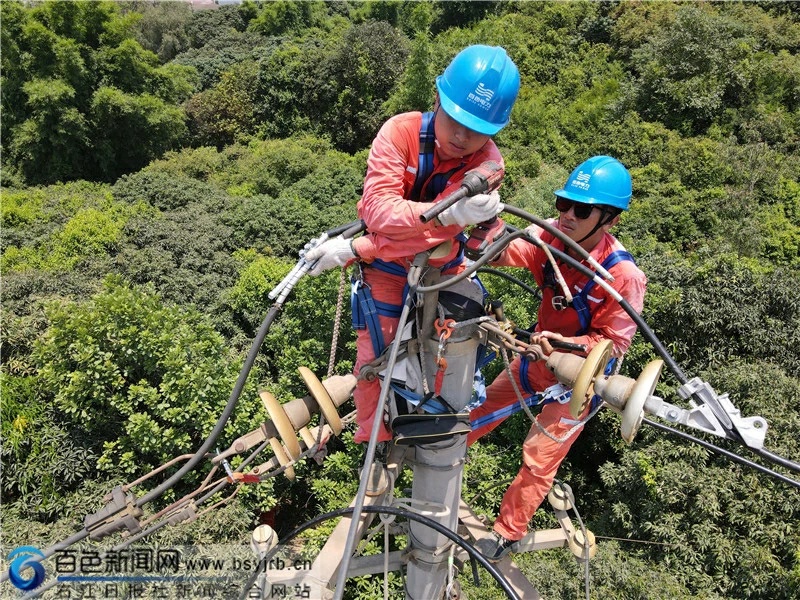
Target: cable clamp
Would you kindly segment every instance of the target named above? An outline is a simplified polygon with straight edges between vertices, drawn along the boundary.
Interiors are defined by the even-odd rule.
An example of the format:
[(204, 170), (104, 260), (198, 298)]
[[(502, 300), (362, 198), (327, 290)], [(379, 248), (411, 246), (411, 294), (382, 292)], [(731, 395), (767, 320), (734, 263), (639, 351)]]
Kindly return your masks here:
[(99, 540), (110, 534), (125, 530), (131, 534), (137, 533), (142, 530), (138, 520), (143, 514), (142, 509), (136, 505), (132, 494), (124, 492), (121, 486), (117, 486), (104, 498), (106, 505), (99, 511), (93, 515), (87, 515), (84, 520), (84, 526), (89, 533), (90, 540)]
[[(692, 406), (692, 411), (682, 411), (686, 415), (678, 415), (678, 419), (667, 419), (675, 422), (679, 422), (719, 436), (738, 441), (739, 439), (749, 447), (762, 450), (768, 426), (766, 420), (760, 416), (742, 417), (740, 411), (731, 402), (727, 393), (719, 395), (714, 390), (709, 383), (695, 377), (677, 389), (678, 393), (684, 400), (688, 400)], [(694, 400), (699, 400), (699, 406)]]

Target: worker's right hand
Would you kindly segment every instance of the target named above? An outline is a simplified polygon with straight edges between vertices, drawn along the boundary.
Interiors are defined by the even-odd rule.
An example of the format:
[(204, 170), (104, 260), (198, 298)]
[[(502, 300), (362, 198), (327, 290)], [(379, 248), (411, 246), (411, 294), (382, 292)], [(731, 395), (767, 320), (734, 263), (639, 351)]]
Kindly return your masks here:
[(488, 221), (497, 215), (500, 209), (500, 195), (496, 190), (488, 194), (478, 194), (461, 199), (452, 206), (446, 209), (439, 214), (438, 219), (443, 226), (447, 226), (456, 224), (462, 226), (472, 225)]

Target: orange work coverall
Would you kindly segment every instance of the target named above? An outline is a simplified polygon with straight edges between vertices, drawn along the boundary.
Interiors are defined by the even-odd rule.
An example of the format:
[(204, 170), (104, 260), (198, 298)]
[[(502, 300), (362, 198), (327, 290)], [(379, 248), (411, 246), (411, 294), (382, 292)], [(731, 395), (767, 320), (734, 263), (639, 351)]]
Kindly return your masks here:
[[(494, 530), (508, 540), (516, 541), (525, 536), (529, 522), (552, 486), (557, 470), (583, 426), (569, 414), (569, 403), (546, 402), (523, 443), (523, 465), (504, 495)], [(562, 292), (546, 282), (544, 266), (548, 259), (542, 249), (522, 239), (515, 239), (493, 265), (527, 267), (543, 292), (535, 332), (548, 331), (563, 334), (570, 342), (587, 345), (587, 352), (605, 338), (614, 342), (613, 355), (620, 358), (629, 346), (637, 328), (632, 318), (601, 286), (594, 286), (586, 299), (592, 317), (587, 331), (580, 336), (581, 325), (576, 311), (572, 307), (557, 311), (551, 300)], [(639, 314), (642, 310), (647, 277), (632, 261), (622, 260), (608, 270), (616, 280), (610, 284)], [(472, 422), (519, 401), (507, 370), (503, 370), (486, 390), (487, 400), (469, 414)], [(557, 383), (555, 376), (546, 366), (546, 360), (530, 361), (527, 366), (527, 382), (520, 381), (522, 361), (518, 355), (510, 364), (510, 371), (523, 395), (525, 387), (540, 392)], [(614, 236), (607, 233), (590, 253), (600, 264), (611, 252), (625, 249)], [(580, 291), (589, 279), (577, 270), (565, 265), (559, 265), (562, 274), (573, 295)], [(468, 436), (469, 445), (499, 425), (504, 417), (472, 431)], [(540, 238), (563, 252), (564, 243), (538, 228), (533, 228)], [(566, 440), (557, 442), (576, 426), (576, 431)], [(587, 407), (579, 419), (584, 419), (591, 409)]]
[[(434, 150), (433, 171), (421, 190), (420, 197), (425, 199), (427, 186), (435, 175), (451, 172), (444, 189), (433, 201), (417, 201), (411, 198), (419, 164), (422, 112), (410, 112), (397, 115), (385, 122), (374, 140), (369, 154), (363, 192), (357, 207), (359, 217), (365, 221), (367, 233), (353, 241), (353, 247), (361, 262), (364, 284), (368, 286), (376, 303), (387, 303), (401, 308), (406, 277), (388, 273), (369, 265), (376, 259), (396, 264), (406, 271), (417, 254), (456, 238), (464, 229), (459, 225), (441, 226), (433, 219), (424, 224), (419, 217), (437, 201), (458, 190), (465, 173), (487, 161), (493, 161), (503, 166), (502, 156), (491, 138), (477, 151), (468, 156), (442, 161)], [(354, 437), (356, 444), (369, 441), (380, 391), (380, 381), (376, 379), (370, 382), (360, 379), (353, 394), (357, 412), (356, 420), (358, 427)], [(357, 374), (363, 365), (372, 361), (375, 357), (369, 330), (357, 329), (357, 357), (353, 372)], [(391, 316), (378, 315), (385, 345), (394, 339), (399, 319)], [(431, 260), (428, 265), (440, 268), (454, 262), (460, 252), (460, 243), (455, 243), (447, 257)], [(377, 441), (391, 440), (392, 434), (384, 422)], [(460, 262), (442, 271), (450, 274), (464, 269)]]

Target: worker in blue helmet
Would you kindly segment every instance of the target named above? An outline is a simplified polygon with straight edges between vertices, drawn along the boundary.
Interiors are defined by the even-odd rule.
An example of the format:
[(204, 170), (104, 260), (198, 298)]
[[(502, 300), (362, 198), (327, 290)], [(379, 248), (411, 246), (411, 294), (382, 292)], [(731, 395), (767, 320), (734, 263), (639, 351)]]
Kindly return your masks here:
[(484, 135), (494, 135), (509, 123), (511, 110), (518, 93), (520, 82), (518, 70), (503, 48), (475, 45), (467, 48), (458, 54), (442, 74), (436, 80), (436, 87), (441, 108), (451, 118), (469, 129)]
[[(493, 219), (501, 209), (497, 192), (467, 196), (425, 223), (420, 217), (437, 202), (460, 189), (465, 173), (487, 162), (503, 166), (502, 156), (491, 137), (507, 125), (520, 87), (520, 73), (504, 48), (485, 45), (472, 45), (460, 51), (436, 80), (436, 97), (432, 111), (403, 113), (390, 118), (381, 128), (373, 142), (368, 159), (362, 197), (358, 203), (358, 216), (366, 223), (367, 233), (355, 239), (335, 238), (305, 254), (306, 261), (317, 261), (309, 274), (316, 275), (330, 268), (358, 262), (359, 268), (352, 287), (353, 324), (357, 332), (357, 356), (355, 372), (381, 354), (394, 337), (402, 305), (408, 267), (417, 254), (448, 242), (454, 242), (445, 256), (431, 258), (429, 266), (449, 275), (464, 270), (464, 227)], [(358, 427), (354, 438), (357, 443), (369, 442), (381, 381), (360, 379), (354, 393)], [(377, 441), (389, 441), (393, 434), (384, 422)]]
[[(553, 353), (552, 339), (586, 346), (588, 352), (604, 339), (613, 341), (612, 359), (606, 367), (606, 375), (614, 372), (637, 330), (636, 323), (607, 290), (597, 285), (578, 270), (557, 261), (554, 266), (543, 249), (522, 239), (511, 242), (495, 264), (528, 268), (542, 291), (542, 298), (530, 342), (541, 345), (545, 359), (539, 360), (518, 356), (505, 371), (501, 372), (486, 390), (486, 401), (469, 415), (473, 430), (468, 436), (469, 445), (496, 427), (523, 403), (542, 407), (523, 444), (523, 465), (505, 493), (493, 526), (493, 535), (479, 541), (477, 546), (490, 560), (498, 560), (515, 548), (514, 543), (526, 536), (528, 523), (550, 490), (559, 467), (586, 421), (599, 404), (590, 403), (576, 420), (569, 412), (569, 389), (561, 385), (546, 365), (546, 357)], [(629, 207), (632, 191), (630, 174), (620, 161), (610, 156), (600, 155), (586, 160), (573, 170), (564, 186), (555, 192), (555, 208), (560, 216), (551, 222), (585, 250), (615, 278), (610, 286), (638, 312), (642, 310), (647, 279), (623, 246), (609, 231), (619, 220), (620, 213)], [(580, 260), (573, 250), (541, 228), (532, 225), (529, 232), (556, 248)], [(556, 277), (556, 268), (562, 277)]]
[(600, 155), (590, 158), (576, 168), (570, 175), (564, 187), (555, 192), (557, 200), (556, 206), (559, 211), (570, 203), (577, 203), (577, 211), (584, 214), (590, 213), (594, 207), (599, 209), (601, 217), (584, 238), (576, 241), (580, 243), (597, 233), (603, 227), (610, 224), (623, 210), (628, 210), (632, 193), (632, 184), (630, 174), (620, 161), (609, 156)]

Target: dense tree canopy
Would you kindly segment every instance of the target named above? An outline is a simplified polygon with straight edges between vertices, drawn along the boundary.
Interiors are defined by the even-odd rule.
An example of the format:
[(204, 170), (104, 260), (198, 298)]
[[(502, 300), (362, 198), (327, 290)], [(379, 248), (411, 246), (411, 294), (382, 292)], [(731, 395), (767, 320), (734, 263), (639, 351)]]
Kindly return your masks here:
[[(684, 371), (728, 395), (744, 416), (761, 415), (770, 423), (765, 446), (782, 456), (800, 460), (800, 64), (800, 16), (793, 2), (254, 2), (199, 11), (177, 2), (31, 2), (0, 1), (2, 25), (2, 253), (3, 351), (0, 357), (3, 525), (7, 546), (34, 542), (42, 547), (68, 536), (105, 493), (178, 455), (197, 449), (216, 421), (271, 302), (267, 295), (291, 268), (304, 244), (329, 228), (355, 220), (369, 145), (382, 122), (397, 111), (429, 109), (434, 99), (434, 79), (461, 47), (475, 43), (503, 45), (520, 69), (522, 86), (509, 126), (494, 138), (507, 161), (502, 200), (541, 217), (553, 217), (552, 194), (576, 164), (593, 154), (614, 154), (632, 171), (635, 199), (615, 231), (649, 279), (643, 319)], [(584, 519), (602, 543), (591, 568), (593, 594), (605, 598), (789, 599), (800, 594), (799, 490), (689, 442), (644, 426), (631, 446), (620, 440), (618, 414), (602, 410), (578, 440), (558, 476), (573, 487)], [(256, 390), (269, 389), (283, 401), (306, 394), (297, 366), (326, 374), (335, 325), (339, 326), (334, 373), (350, 372), (356, 352), (347, 306), (336, 321), (339, 271), (299, 282), (271, 329), (221, 441), (222, 448), (266, 419)], [(241, 540), (257, 520), (279, 513), (281, 534), (319, 513), (345, 506), (355, 492), (359, 453), (347, 431), (329, 443), (326, 461), (298, 463), (294, 483), (280, 477), (246, 489), (225, 509), (161, 534), (166, 542)], [(469, 450), (464, 493), (491, 519), (504, 489), (496, 484), (515, 474), (528, 419), (521, 413)], [(519, 558), (545, 597), (572, 597), (580, 575), (570, 555), (555, 550)], [(538, 300), (508, 280), (488, 273), (481, 278), (512, 320), (526, 326), (534, 320)], [(657, 354), (641, 330), (625, 358), (622, 372), (634, 378)], [(675, 377), (665, 372), (656, 393), (681, 406)], [(153, 509), (193, 489), (201, 475), (193, 474)], [(348, 597), (374, 598), (384, 592), (365, 580)], [(710, 436), (698, 437), (745, 455), (741, 446)], [(543, 507), (531, 525), (548, 528), (553, 517)], [(501, 598), (499, 590), (469, 590), (471, 597)], [(503, 366), (496, 360), (484, 372), (490, 380)]]

